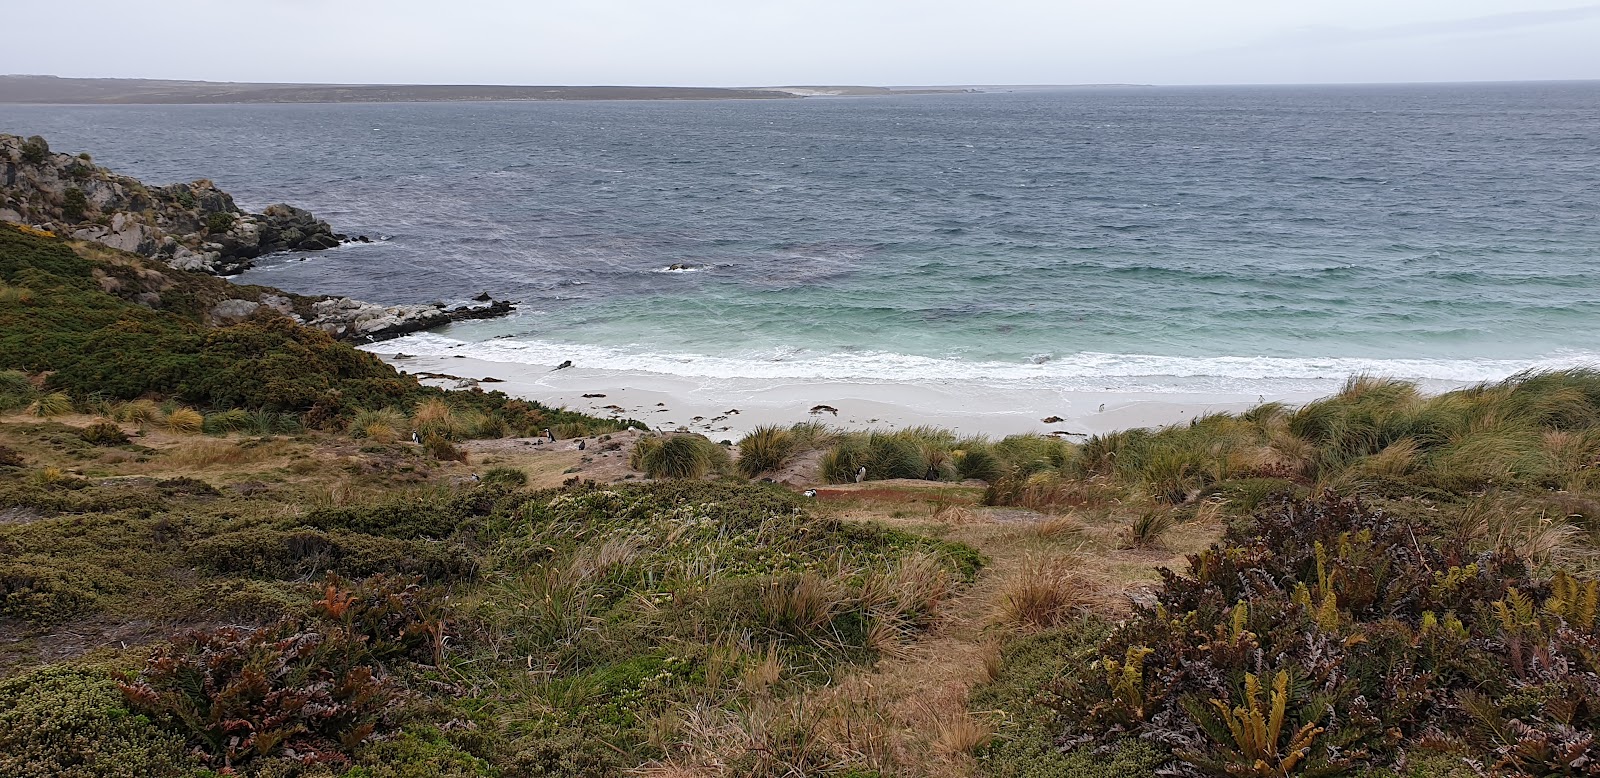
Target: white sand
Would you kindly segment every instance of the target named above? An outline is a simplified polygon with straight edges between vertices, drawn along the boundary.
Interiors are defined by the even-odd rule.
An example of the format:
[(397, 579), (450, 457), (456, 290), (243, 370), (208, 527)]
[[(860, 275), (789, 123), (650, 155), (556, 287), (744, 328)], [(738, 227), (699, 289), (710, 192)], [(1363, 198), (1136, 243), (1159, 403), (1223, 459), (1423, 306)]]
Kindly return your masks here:
[[(1314, 394), (1264, 398), (1257, 395), (1214, 394), (1078, 392), (993, 387), (967, 382), (923, 385), (889, 382), (798, 381), (790, 379), (702, 379), (654, 373), (545, 366), (451, 357), (417, 356), (396, 360), (393, 352), (375, 352), (398, 369), (412, 373), (439, 373), (457, 378), (425, 380), (430, 384), (453, 388), (463, 379), (499, 378), (501, 382), (482, 382), (482, 389), (601, 416), (632, 418), (662, 430), (686, 428), (717, 440), (736, 440), (755, 426), (814, 420), (849, 429), (887, 429), (928, 424), (965, 433), (999, 436), (1021, 433), (1071, 433), (1074, 438), (1121, 429), (1170, 425), (1216, 411), (1242, 412), (1264, 400), (1300, 404), (1318, 397)], [(839, 412), (810, 412), (817, 405), (831, 406)], [(1044, 423), (1049, 417), (1061, 417), (1061, 422)]]

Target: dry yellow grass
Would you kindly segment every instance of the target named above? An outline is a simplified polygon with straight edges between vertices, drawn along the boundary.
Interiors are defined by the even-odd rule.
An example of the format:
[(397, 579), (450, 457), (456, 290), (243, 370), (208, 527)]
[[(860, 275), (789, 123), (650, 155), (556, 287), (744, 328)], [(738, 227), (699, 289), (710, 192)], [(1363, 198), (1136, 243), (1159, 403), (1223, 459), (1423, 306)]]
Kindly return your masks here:
[(978, 718), (969, 713), (963, 712), (943, 718), (938, 723), (938, 733), (934, 741), (934, 747), (947, 757), (953, 757), (969, 755), (992, 740), (996, 729), (993, 723)]
[(185, 408), (178, 408), (166, 415), (163, 424), (168, 430), (182, 434), (198, 434), (202, 432), (204, 423), (204, 416), (193, 409)]
[(1058, 557), (1028, 560), (1004, 583), (993, 617), (994, 623), (1025, 631), (1050, 628), (1089, 608), (1098, 596), (1098, 590), (1085, 576), (1075, 570), (1077, 566), (1075, 559)]
[(206, 469), (227, 466), (233, 467), (265, 462), (283, 454), (283, 447), (274, 445), (242, 446), (233, 441), (213, 439), (186, 440), (166, 450), (162, 459), (162, 465), (168, 468)]

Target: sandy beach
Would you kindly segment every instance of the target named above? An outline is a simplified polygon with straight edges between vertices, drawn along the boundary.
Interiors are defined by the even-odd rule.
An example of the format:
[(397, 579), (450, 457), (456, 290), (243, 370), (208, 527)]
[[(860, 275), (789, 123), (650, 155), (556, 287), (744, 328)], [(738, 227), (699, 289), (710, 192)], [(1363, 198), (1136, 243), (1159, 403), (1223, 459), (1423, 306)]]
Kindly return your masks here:
[(717, 440), (737, 439), (756, 426), (815, 420), (846, 429), (889, 429), (927, 425), (995, 437), (1023, 433), (1060, 434), (1076, 439), (1116, 430), (1177, 424), (1207, 413), (1244, 411), (1264, 400), (1298, 404), (1317, 398), (1318, 393), (1275, 397), (1235, 394), (1077, 392), (988, 386), (975, 382), (952, 382), (936, 385), (856, 381), (809, 381), (789, 379), (705, 379), (654, 373), (488, 361), (464, 357), (401, 356), (380, 346), (370, 350), (400, 370), (421, 376), (426, 383), (453, 389), (475, 380), (484, 389), (593, 414), (635, 419), (661, 430), (689, 429)]

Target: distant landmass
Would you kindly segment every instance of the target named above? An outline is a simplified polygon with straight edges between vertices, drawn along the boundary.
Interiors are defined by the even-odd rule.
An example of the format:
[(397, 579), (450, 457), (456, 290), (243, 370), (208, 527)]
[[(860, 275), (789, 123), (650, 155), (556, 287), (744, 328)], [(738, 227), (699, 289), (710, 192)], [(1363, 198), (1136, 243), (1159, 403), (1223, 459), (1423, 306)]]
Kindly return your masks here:
[(0, 75), (0, 103), (69, 104), (169, 104), (402, 102), (584, 100), (792, 99), (797, 97), (953, 93), (978, 91), (966, 88), (899, 88), (856, 86), (806, 86), (734, 88), (703, 87), (452, 85), (398, 85), (251, 83), (112, 78), (66, 78), (44, 75)]

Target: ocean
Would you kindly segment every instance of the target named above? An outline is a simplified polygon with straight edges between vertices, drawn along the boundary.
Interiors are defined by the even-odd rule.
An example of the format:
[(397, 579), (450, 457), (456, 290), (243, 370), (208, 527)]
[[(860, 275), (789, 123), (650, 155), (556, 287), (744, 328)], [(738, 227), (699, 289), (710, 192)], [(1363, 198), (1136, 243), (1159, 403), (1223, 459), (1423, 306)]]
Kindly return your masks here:
[(405, 338), (385, 350), (662, 373), (706, 379), (960, 381), (1066, 390), (1263, 393), (1332, 391), (1353, 372), (1389, 375), (1440, 387), (1501, 378), (1523, 370), (1600, 363), (1600, 82), (1536, 84), (1018, 90), (976, 94), (757, 101), (175, 106), (0, 106), (0, 131), (45, 135), (57, 151), (90, 151), (98, 163), (156, 184), (210, 177), (250, 210), (282, 201), (310, 209), (340, 231), (378, 239), (326, 252), (272, 257), (235, 280), (388, 303), (464, 300), (482, 292), (522, 303), (513, 316)]

